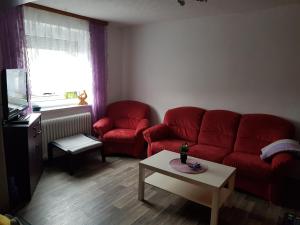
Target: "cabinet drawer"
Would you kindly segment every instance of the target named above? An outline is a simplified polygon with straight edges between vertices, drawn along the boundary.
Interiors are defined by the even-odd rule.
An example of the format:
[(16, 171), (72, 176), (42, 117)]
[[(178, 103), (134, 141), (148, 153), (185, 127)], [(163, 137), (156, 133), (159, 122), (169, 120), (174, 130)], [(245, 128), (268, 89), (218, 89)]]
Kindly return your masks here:
[(38, 120), (30, 126), (29, 136), (32, 138), (35, 138), (40, 137), (42, 132), (41, 127), (41, 123), (40, 119)]

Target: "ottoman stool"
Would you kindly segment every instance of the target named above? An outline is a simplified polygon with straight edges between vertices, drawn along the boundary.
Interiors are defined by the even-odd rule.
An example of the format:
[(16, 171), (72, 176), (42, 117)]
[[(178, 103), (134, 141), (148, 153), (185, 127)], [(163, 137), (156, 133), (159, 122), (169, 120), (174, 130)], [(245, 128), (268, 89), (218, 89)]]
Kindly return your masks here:
[(71, 136), (59, 139), (57, 139), (53, 141), (48, 144), (48, 159), (51, 161), (53, 158), (53, 149), (56, 148), (66, 153), (68, 162), (69, 172), (72, 176), (73, 172), (73, 162), (74, 156), (97, 148), (100, 148), (101, 155), (102, 157), (102, 161), (105, 162), (105, 156), (103, 155), (103, 151), (101, 147), (103, 143), (94, 137), (82, 134), (78, 134), (78, 135)]

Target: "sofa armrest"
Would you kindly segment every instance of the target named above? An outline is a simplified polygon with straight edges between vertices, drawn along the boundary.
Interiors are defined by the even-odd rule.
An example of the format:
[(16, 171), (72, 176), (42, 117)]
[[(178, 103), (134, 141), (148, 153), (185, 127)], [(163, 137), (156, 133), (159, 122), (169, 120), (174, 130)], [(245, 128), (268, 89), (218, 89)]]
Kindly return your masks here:
[(93, 128), (96, 134), (97, 134), (101, 137), (103, 137), (104, 134), (113, 128), (113, 123), (111, 119), (106, 117), (105, 117), (103, 118), (102, 118), (93, 124)]
[(159, 124), (149, 128), (143, 132), (144, 138), (148, 143), (150, 143), (156, 141), (160, 139), (163, 139), (168, 137), (170, 132), (169, 127), (164, 124)]
[(293, 161), (293, 155), (287, 152), (282, 152), (277, 154), (273, 157), (271, 162), (272, 170), (276, 172), (281, 172), (286, 169), (289, 164)]
[(150, 125), (150, 123), (148, 119), (144, 119), (140, 120), (140, 121), (137, 126), (135, 133), (136, 136), (141, 135), (145, 129), (146, 130)]

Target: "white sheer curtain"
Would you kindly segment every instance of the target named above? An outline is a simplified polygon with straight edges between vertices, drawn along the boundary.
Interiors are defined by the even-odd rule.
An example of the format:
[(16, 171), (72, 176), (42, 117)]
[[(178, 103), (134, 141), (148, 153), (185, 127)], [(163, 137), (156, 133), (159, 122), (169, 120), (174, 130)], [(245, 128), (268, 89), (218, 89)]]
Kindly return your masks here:
[[(87, 21), (78, 19), (28, 7), (24, 7), (25, 28), (28, 50), (29, 71), (31, 82), (31, 90), (33, 102), (39, 96), (44, 96), (41, 98), (50, 100), (45, 96), (58, 96), (62, 99), (66, 92), (78, 92), (86, 90), (89, 96), (91, 96), (92, 72), (90, 57), (90, 41), (89, 26)], [(57, 99), (55, 101), (57, 105)]]

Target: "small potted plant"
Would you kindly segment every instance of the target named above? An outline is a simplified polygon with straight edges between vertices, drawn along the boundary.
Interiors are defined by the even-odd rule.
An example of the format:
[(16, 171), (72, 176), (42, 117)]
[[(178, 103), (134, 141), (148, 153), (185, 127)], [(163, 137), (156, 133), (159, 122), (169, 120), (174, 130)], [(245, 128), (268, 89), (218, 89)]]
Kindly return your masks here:
[(187, 143), (186, 143), (182, 145), (181, 145), (179, 149), (180, 153), (180, 155), (181, 163), (182, 163), (186, 164), (187, 158), (187, 152), (189, 151), (189, 147)]

